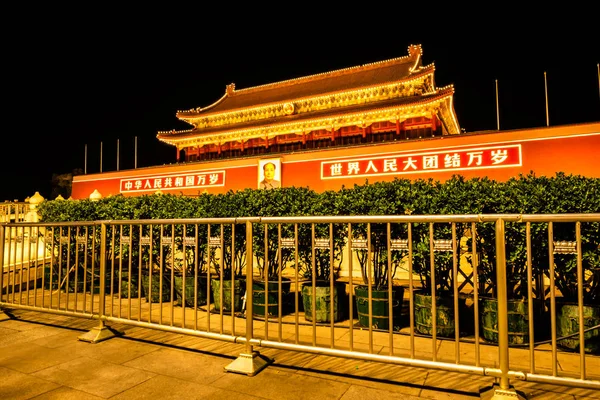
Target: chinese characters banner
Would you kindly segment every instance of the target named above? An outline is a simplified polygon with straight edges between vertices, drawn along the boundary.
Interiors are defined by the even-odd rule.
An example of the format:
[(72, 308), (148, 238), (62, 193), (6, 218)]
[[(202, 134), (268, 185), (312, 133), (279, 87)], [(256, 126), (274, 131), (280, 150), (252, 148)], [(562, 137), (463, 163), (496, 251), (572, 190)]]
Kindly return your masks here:
[(521, 144), (462, 149), (454, 149), (431, 152), (398, 154), (365, 158), (359, 158), (321, 162), (321, 179), (328, 179), (390, 175), (398, 175), (411, 173), (440, 172), (522, 166)]
[(146, 191), (169, 190), (200, 188), (219, 186), (225, 186), (225, 171), (211, 171), (209, 172), (202, 172), (188, 173), (179, 175), (159, 176), (149, 176), (141, 178), (121, 179), (120, 184), (120, 189), (121, 193)]

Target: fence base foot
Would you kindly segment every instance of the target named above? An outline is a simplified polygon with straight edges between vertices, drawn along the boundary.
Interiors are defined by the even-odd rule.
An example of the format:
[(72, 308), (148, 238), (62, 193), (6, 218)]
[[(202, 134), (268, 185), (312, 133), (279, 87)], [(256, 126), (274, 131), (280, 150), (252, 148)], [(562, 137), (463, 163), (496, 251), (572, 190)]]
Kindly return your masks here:
[(14, 317), (8, 311), (4, 310), (0, 310), (0, 321), (4, 321), (14, 319)]
[(509, 389), (501, 389), (497, 383), (495, 383), (490, 387), (486, 387), (480, 390), (480, 399), (489, 400), (526, 400), (526, 396), (522, 393), (514, 389), (514, 387), (510, 385)]
[(273, 361), (259, 354), (259, 352), (253, 351), (251, 354), (241, 353), (240, 356), (231, 363), (225, 367), (225, 371), (243, 374), (250, 376), (253, 376), (259, 372)]
[(111, 338), (122, 334), (118, 331), (106, 326), (102, 322), (101, 325), (93, 328), (88, 332), (78, 337), (79, 340), (93, 343), (97, 343)]

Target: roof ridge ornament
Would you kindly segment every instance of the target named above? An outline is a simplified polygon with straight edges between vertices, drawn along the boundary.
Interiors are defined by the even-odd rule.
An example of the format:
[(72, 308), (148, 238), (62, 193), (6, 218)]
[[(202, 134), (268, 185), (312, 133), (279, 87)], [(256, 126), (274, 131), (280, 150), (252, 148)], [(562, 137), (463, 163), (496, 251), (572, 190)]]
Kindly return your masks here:
[(422, 49), (421, 45), (410, 45), (408, 48), (408, 52), (410, 57), (415, 59), (415, 61), (413, 65), (410, 69), (410, 73), (414, 73), (416, 71), (421, 67), (421, 63)]
[(235, 90), (235, 83), (230, 83), (232, 84), (226, 85), (226, 94), (228, 95), (232, 95)]

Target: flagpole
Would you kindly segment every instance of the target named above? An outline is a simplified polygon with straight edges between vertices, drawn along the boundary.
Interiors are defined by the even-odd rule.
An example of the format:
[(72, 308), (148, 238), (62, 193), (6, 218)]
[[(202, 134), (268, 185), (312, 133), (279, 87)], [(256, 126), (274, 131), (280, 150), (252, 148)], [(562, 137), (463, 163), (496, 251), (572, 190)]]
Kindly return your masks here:
[(100, 173), (102, 173), (102, 148), (103, 144), (104, 143), (100, 142)]
[(549, 120), (548, 103), (548, 93), (547, 86), (546, 71), (544, 71), (545, 88), (546, 106), (546, 125), (549, 126)]
[(597, 63), (598, 77), (599, 93), (599, 98), (600, 96), (600, 63)]
[(84, 174), (87, 174), (87, 144), (85, 144), (84, 149)]
[(498, 81), (496, 78), (495, 82), (496, 90), (496, 102), (497, 120), (497, 130), (500, 130), (499, 113), (498, 93)]
[(137, 169), (137, 136), (135, 136), (134, 151), (134, 169)]
[(117, 171), (119, 171), (119, 139), (117, 139), (117, 158), (116, 163)]

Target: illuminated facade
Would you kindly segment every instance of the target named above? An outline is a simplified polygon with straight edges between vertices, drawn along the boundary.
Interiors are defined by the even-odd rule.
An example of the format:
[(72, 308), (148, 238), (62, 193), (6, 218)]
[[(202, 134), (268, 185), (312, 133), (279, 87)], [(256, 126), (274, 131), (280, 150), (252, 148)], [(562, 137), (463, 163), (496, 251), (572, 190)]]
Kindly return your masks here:
[[(600, 178), (596, 152), (600, 145), (600, 122), (502, 131), (462, 132), (453, 107), (453, 86), (435, 87), (433, 65), (422, 66), (422, 46), (409, 46), (408, 55), (403, 57), (245, 89), (236, 90), (234, 83), (228, 85), (224, 96), (210, 106), (177, 112), (177, 117), (193, 126), (190, 130), (158, 132), (158, 139), (177, 148), (178, 162), (174, 164), (75, 176), (72, 183), (72, 199), (89, 198), (93, 192), (103, 196), (119, 194), (134, 196), (159, 192), (176, 194), (221, 193), (252, 188), (291, 187), (308, 187), (316, 191), (338, 190), (342, 187), (401, 178), (414, 179), (431, 177), (442, 182), (457, 173), (467, 178), (484, 176), (501, 181), (532, 171), (538, 175), (552, 176), (557, 172)], [(265, 186), (264, 167), (267, 163), (275, 167), (274, 183)]]

